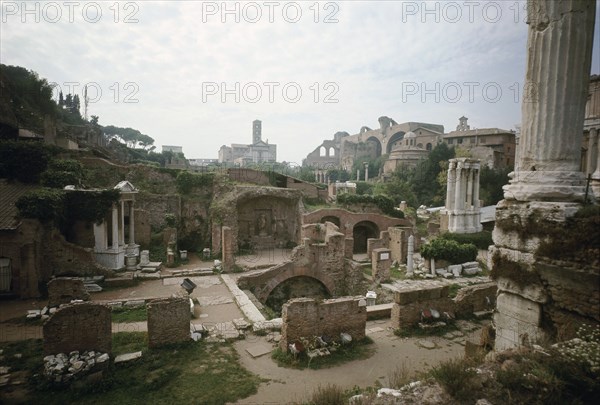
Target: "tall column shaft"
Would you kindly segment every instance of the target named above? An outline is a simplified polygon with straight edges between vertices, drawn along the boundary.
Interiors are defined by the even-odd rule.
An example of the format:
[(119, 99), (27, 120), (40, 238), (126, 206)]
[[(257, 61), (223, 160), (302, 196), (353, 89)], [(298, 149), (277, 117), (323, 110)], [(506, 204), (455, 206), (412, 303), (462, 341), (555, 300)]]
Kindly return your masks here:
[(470, 166), (467, 172), (467, 182), (466, 203), (466, 208), (470, 210), (474, 204), (473, 203), (473, 170)]
[(464, 198), (462, 195), (463, 171), (463, 166), (461, 162), (457, 162), (456, 167), (456, 180), (455, 193), (454, 210), (463, 210), (463, 202)]
[(474, 189), (474, 193), (473, 197), (474, 207), (479, 210), (480, 204), (479, 198), (480, 186), (480, 169), (479, 167), (475, 170)]
[(505, 198), (523, 201), (581, 201), (584, 195), (583, 174), (579, 172), (581, 155), (580, 151), (583, 133), (583, 125), (591, 65), (592, 47), (596, 2), (584, 0), (530, 0), (528, 4), (528, 17), (529, 31), (527, 49), (527, 66), (524, 96), (522, 107), (522, 126), (516, 167), (520, 169), (515, 173), (510, 185), (505, 188)]
[(596, 140), (597, 138), (596, 146), (597, 150), (596, 151), (596, 163), (595, 170), (592, 177), (596, 179), (600, 179), (600, 134), (598, 128), (593, 128), (595, 129), (591, 130), (596, 132)]
[(119, 242), (119, 232), (118, 209), (116, 205), (114, 205), (112, 211), (112, 244), (112, 249), (117, 250), (118, 250)]
[(134, 225), (134, 201), (130, 201), (129, 204), (129, 245), (134, 245), (135, 243), (135, 237), (134, 239), (135, 234)]
[(446, 206), (446, 210), (452, 210), (454, 206), (454, 197), (456, 186), (456, 162), (450, 159), (449, 164), (447, 178), (447, 183)]
[(124, 201), (121, 201), (120, 204), (120, 213), (119, 211), (120, 217), (119, 240), (119, 245), (124, 245), (125, 241), (125, 237), (124, 232), (125, 234), (124, 223)]
[(588, 149), (586, 159), (587, 157), (587, 173), (591, 174), (597, 170), (598, 148), (598, 132), (596, 128), (592, 128), (589, 133), (588, 144)]

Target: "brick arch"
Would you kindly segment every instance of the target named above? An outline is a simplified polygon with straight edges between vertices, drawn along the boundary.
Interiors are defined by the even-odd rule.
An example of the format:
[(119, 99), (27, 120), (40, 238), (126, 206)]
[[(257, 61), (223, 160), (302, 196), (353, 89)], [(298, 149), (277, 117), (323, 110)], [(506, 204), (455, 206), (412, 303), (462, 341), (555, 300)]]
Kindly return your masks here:
[(335, 283), (332, 278), (318, 270), (305, 267), (292, 267), (278, 274), (269, 280), (256, 296), (260, 301), (264, 303), (275, 288), (283, 282), (292, 278), (304, 276), (317, 280), (323, 285), (331, 296), (334, 296), (335, 288)]
[(362, 253), (367, 252), (367, 242), (369, 238), (378, 238), (380, 230), (376, 223), (368, 220), (364, 220), (355, 224), (352, 231), (353, 235), (354, 242), (353, 251), (355, 253)]
[(334, 224), (339, 228), (341, 223), (340, 218), (336, 216), (332, 215), (327, 215), (329, 216), (324, 216), (320, 219), (319, 223), (321, 223), (330, 222)]

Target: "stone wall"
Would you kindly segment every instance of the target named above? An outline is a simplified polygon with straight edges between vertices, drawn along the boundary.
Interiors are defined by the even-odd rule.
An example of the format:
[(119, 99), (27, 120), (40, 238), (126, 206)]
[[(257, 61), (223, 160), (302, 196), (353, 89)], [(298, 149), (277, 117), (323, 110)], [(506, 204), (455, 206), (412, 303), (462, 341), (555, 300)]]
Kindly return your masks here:
[(337, 226), (331, 223), (324, 224), (310, 224), (302, 226), (303, 243), (293, 250), (289, 261), (262, 272), (240, 277), (238, 282), (241, 288), (251, 289), (257, 298), (264, 303), (273, 289), (283, 282), (291, 278), (303, 276), (317, 279), (325, 286), (329, 294), (333, 296), (350, 295), (360, 293), (363, 278), (361, 266), (353, 266), (351, 261), (344, 259), (347, 253), (346, 244), (348, 240), (338, 230)]
[(283, 325), (280, 346), (282, 350), (287, 351), (289, 344), (304, 338), (311, 338), (315, 336), (326, 336), (339, 341), (340, 333), (346, 333), (352, 336), (353, 340), (362, 340), (365, 336), (365, 329), (367, 317), (366, 304), (362, 297), (345, 297), (335, 299), (325, 300), (319, 303), (313, 299), (305, 298), (293, 299), (284, 304), (282, 312)]
[(454, 302), (448, 297), (449, 289), (448, 285), (425, 287), (417, 287), (407, 288), (400, 291), (396, 291), (394, 295), (394, 304), (392, 308), (391, 315), (392, 327), (398, 329), (411, 328), (420, 322), (421, 318), (421, 312), (426, 309), (436, 309), (441, 315), (443, 312), (454, 313)]
[(181, 208), (182, 204), (180, 195), (174, 194), (166, 195), (152, 194), (144, 192), (140, 192), (136, 197), (135, 205), (137, 209), (146, 211), (148, 214), (147, 220), (153, 228), (159, 228), (165, 226), (165, 214), (169, 213), (175, 215), (179, 221), (181, 217)]
[(149, 246), (151, 243), (151, 224), (150, 215), (148, 211), (141, 209), (136, 208), (134, 211), (135, 242), (140, 245), (145, 246)]
[(153, 300), (147, 303), (148, 325), (148, 335), (149, 347), (157, 347), (169, 344), (190, 341), (190, 319), (191, 319), (189, 298), (185, 297), (172, 297)]
[(465, 316), (479, 311), (492, 310), (495, 308), (497, 291), (497, 286), (495, 282), (490, 282), (488, 283), (480, 284), (464, 287), (459, 290), (454, 300), (455, 304), (455, 311), (457, 316)]
[(89, 300), (90, 296), (85, 287), (82, 279), (63, 277), (53, 279), (48, 282), (48, 307), (54, 307), (62, 304), (69, 303), (73, 300), (81, 300), (85, 301)]
[(44, 354), (70, 353), (72, 351), (82, 351), (91, 350), (110, 353), (112, 348), (111, 310), (108, 306), (90, 303), (79, 303), (61, 307), (44, 323), (43, 328), (44, 343)]

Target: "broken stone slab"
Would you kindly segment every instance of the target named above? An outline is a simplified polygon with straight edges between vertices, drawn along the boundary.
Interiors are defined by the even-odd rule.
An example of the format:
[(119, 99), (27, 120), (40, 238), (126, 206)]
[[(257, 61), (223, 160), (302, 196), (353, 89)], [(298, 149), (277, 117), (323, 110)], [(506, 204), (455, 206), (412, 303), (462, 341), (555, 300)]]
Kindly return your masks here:
[(96, 365), (97, 364), (100, 364), (105, 362), (109, 360), (110, 357), (109, 356), (107, 353), (103, 353), (103, 354), (98, 355), (95, 360)]
[(449, 279), (454, 278), (454, 274), (449, 272), (446, 273), (442, 275), (445, 279)]
[(235, 327), (239, 330), (245, 330), (247, 329), (252, 325), (243, 318), (237, 318), (232, 321)]
[(197, 332), (191, 332), (191, 338), (196, 342), (202, 339), (202, 334)]
[(136, 278), (147, 279), (161, 279), (162, 275), (160, 272), (147, 273), (139, 272), (137, 273), (136, 274)]
[(40, 317), (41, 315), (41, 310), (28, 310), (27, 312), (27, 316), (29, 319), (31, 314), (32, 315), (35, 317)]
[(94, 283), (86, 283), (88, 284), (84, 284), (84, 288), (85, 288), (87, 292), (100, 292), (104, 289), (98, 285)]
[(246, 348), (246, 350), (254, 359), (272, 352), (273, 348), (271, 345), (268, 345), (263, 343), (261, 344), (257, 344), (250, 347)]
[(128, 308), (136, 307), (140, 307), (145, 305), (145, 300), (132, 300), (128, 301), (125, 301), (123, 304), (124, 307), (130, 307)]
[(478, 267), (470, 267), (468, 268), (464, 268), (463, 271), (464, 275), (468, 275), (470, 276), (475, 275), (483, 271)]
[(282, 323), (282, 318), (275, 318), (275, 319), (264, 321), (260, 321), (253, 324), (253, 332), (255, 332), (265, 330), (281, 330), (283, 322)]
[(142, 353), (143, 352), (139, 351), (138, 352), (128, 353), (117, 356), (114, 361), (115, 364), (132, 361), (138, 359), (142, 357)]
[(460, 265), (452, 265), (448, 266), (448, 272), (452, 273), (455, 276), (453, 277), (458, 277), (461, 275), (463, 267), (459, 264)]
[(438, 346), (433, 342), (429, 340), (421, 339), (416, 342), (418, 346), (429, 350), (434, 349)]

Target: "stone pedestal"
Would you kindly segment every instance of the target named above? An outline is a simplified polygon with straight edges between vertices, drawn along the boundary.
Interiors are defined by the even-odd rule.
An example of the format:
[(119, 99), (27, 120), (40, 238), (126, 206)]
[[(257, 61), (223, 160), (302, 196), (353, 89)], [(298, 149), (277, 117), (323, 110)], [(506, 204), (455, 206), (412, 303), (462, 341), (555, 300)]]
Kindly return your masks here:
[(384, 248), (374, 249), (372, 253), (372, 271), (373, 279), (381, 281), (390, 279), (390, 269), (392, 261), (391, 258), (391, 250)]

